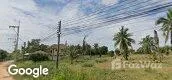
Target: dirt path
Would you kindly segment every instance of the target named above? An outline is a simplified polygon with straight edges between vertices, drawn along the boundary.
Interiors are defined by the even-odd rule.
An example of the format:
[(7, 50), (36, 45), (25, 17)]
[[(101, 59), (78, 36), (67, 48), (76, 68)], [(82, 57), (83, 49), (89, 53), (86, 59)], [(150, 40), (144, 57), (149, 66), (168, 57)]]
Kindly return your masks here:
[(0, 62), (0, 80), (15, 80), (12, 78), (13, 77), (9, 75), (7, 69), (9, 64), (13, 62), (11, 61), (7, 61), (5, 62)]

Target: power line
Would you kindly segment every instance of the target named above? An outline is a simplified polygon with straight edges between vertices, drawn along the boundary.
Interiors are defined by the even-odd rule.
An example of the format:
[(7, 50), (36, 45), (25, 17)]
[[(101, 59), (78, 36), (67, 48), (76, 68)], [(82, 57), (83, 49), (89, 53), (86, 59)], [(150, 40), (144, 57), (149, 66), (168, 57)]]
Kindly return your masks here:
[[(140, 10), (136, 12), (136, 11), (133, 12), (134, 11), (130, 12), (131, 14), (130, 15), (121, 18), (116, 18), (116, 19), (115, 18), (112, 18), (112, 19), (106, 21), (103, 21), (95, 24), (87, 25), (87, 26), (94, 26), (95, 25), (104, 23), (103, 24), (109, 23), (113, 21), (113, 22), (115, 22), (120, 20), (120, 21), (125, 19), (132, 18), (132, 17), (137, 17), (137, 16), (144, 15), (144, 14), (147, 14), (156, 11), (156, 10), (163, 9), (163, 8), (169, 7), (169, 6), (172, 6), (172, 4), (157, 5), (158, 6), (152, 7), (154, 9), (148, 8), (148, 10), (145, 11), (145, 10)], [(114, 17), (114, 16), (111, 16), (111, 17)], [(85, 28), (85, 27), (82, 27)], [(135, 12), (135, 13), (134, 12)], [(131, 15), (132, 14), (132, 15)]]
[[(104, 17), (104, 19), (108, 20), (107, 19), (110, 19), (115, 17), (115, 18), (118, 18), (119, 16), (123, 16), (125, 14), (126, 15), (127, 14), (128, 15), (128, 14), (130, 15), (136, 12), (137, 14), (138, 10), (140, 10), (140, 11), (144, 11), (145, 7), (149, 6), (149, 5), (154, 5), (155, 6), (156, 5), (160, 6), (164, 4), (158, 5), (158, 3), (161, 3), (161, 2), (153, 2), (153, 3), (147, 4), (141, 8), (136, 8), (136, 9), (134, 9), (135, 11), (133, 11), (131, 10), (131, 11), (128, 11), (126, 12), (126, 10), (128, 10), (128, 8), (130, 8), (130, 7), (134, 7), (134, 6), (130, 6), (125, 8), (125, 9), (121, 9), (119, 11), (122, 11), (120, 13), (114, 14), (110, 16)], [(88, 23), (89, 22), (93, 21), (89, 19), (89, 20), (84, 21), (87, 22), (87, 24), (82, 24), (82, 25), (87, 25), (91, 23)], [(140, 4), (135, 4), (137, 6), (143, 4), (143, 3), (140, 3)], [(97, 18), (97, 20), (100, 19), (102, 20), (102, 18)], [(72, 24), (72, 25), (78, 24), (78, 23)], [(96, 19), (96, 18), (93, 18), (93, 20)], [(146, 3), (145, 1), (144, 3)], [(141, 10), (141, 9), (143, 9)], [(150, 0), (149, 0), (150, 1)], [(149, 8), (148, 8), (149, 9)], [(130, 13), (130, 14), (129, 13)], [(92, 18), (91, 19), (92, 19)], [(71, 25), (70, 26), (71, 26)]]
[[(120, 21), (126, 18), (127, 19), (132, 17), (135, 17), (140, 15), (146, 14), (146, 12), (148, 13), (148, 12), (155, 11), (162, 8), (168, 7), (172, 5), (169, 2), (168, 5), (167, 4), (164, 4), (164, 5), (156, 5), (155, 7), (152, 7), (153, 9), (150, 8), (150, 9), (148, 8), (148, 10), (146, 10), (146, 12), (143, 12), (144, 10), (141, 10), (141, 12), (140, 13), (137, 13), (138, 11), (136, 12), (136, 11), (130, 11), (130, 13), (132, 13), (133, 14), (135, 12), (135, 14), (134, 15), (131, 15), (131, 14), (128, 16), (127, 17), (119, 18), (119, 19), (118, 18), (113, 20), (108, 20), (100, 23), (96, 23), (95, 25), (97, 24), (102, 24), (103, 23), (104, 24), (104, 23), (109, 23), (109, 22), (115, 21), (115, 22), (120, 20)], [(89, 25), (89, 26), (93, 26), (93, 25)], [(83, 29), (84, 31), (85, 29)], [(160, 6), (160, 7), (159, 6)], [(136, 13), (137, 13), (137, 14)], [(84, 28), (84, 27), (83, 28)], [(95, 27), (96, 28), (96, 27)], [(82, 30), (82, 29), (81, 29)], [(53, 35), (53, 34), (52, 34)]]
[[(129, 10), (129, 8), (131, 8), (131, 7), (136, 7), (136, 6), (139, 6), (144, 4), (146, 4), (146, 5), (153, 5), (153, 4), (161, 3), (157, 1), (157, 2), (154, 2), (154, 3), (149, 3), (149, 2), (151, 2), (152, 0), (147, 0), (145, 1), (145, 0), (144, 1), (138, 2), (137, 1), (136, 2), (133, 2), (135, 4), (127, 5), (128, 6), (122, 7), (122, 8), (111, 8), (115, 10), (115, 13), (118, 13), (114, 15), (120, 15), (120, 14), (126, 13), (126, 10)], [(93, 19), (96, 19), (97, 20), (97, 19), (102, 19), (102, 16), (106, 16), (107, 14), (105, 13), (103, 14), (103, 12), (109, 12), (108, 10), (111, 10), (110, 12), (112, 12), (112, 11), (114, 12), (113, 10), (109, 9), (108, 10), (104, 10), (104, 11), (103, 10), (101, 14), (97, 14), (98, 16), (88, 17), (81, 20), (78, 23), (83, 21), (82, 20), (86, 20), (84, 22), (90, 22), (91, 20), (90, 19), (94, 20)], [(65, 25), (64, 26), (70, 26), (74, 24), (77, 24), (77, 21), (74, 21), (76, 23)], [(147, 7), (147, 6), (143, 6), (143, 7)], [(146, 3), (149, 3), (149, 4), (146, 4)], [(101, 18), (99, 16), (101, 16)], [(108, 14), (109, 15), (109, 14)], [(113, 16), (113, 15), (112, 15)], [(106, 17), (105, 17), (106, 18)]]
[[(51, 34), (48, 36), (44, 38), (48, 38), (50, 36), (55, 35), (55, 33)], [(132, 6), (130, 6), (126, 8), (124, 9), (126, 9), (130, 7)], [(139, 4), (134, 4), (137, 5)], [(149, 1), (151, 0), (147, 0)], [(133, 1), (132, 0), (132, 2), (133, 2)], [(119, 6), (119, 5), (118, 4), (118, 6)], [(93, 14), (94, 14), (94, 13), (93, 12)], [(70, 28), (70, 30), (71, 30), (71, 29)]]
[[(100, 24), (105, 22), (105, 23), (108, 22), (114, 19), (112, 19), (108, 21), (108, 19), (107, 19), (107, 21), (103, 21), (95, 24), (96, 25), (96, 24)], [(108, 18), (114, 17), (118, 15), (114, 15), (106, 18)], [(87, 26), (94, 26), (94, 24), (91, 25), (87, 25)], [(80, 28), (85, 28), (85, 27), (81, 27), (79, 26)], [(120, 18), (117, 18), (116, 20), (120, 19)], [(144, 11), (144, 10), (141, 10), (141, 11)], [(81, 25), (84, 26), (84, 25)], [(132, 12), (133, 12), (133, 11)], [(130, 12), (131, 13), (131, 12)], [(132, 14), (133, 14), (133, 13)], [(131, 14), (130, 14), (131, 15)]]
[[(138, 17), (128, 20), (124, 20), (127, 21), (128, 21), (138, 18), (136, 19), (140, 18), (154, 14), (155, 13), (151, 13), (153, 14), (145, 15)], [(77, 33), (81, 33), (79, 32), (72, 32), (74, 33), (69, 33), (62, 35), (63, 37), (69, 35)], [(83, 31), (88, 30), (90, 29), (86, 29)], [(129, 23), (127, 24), (131, 24), (133, 23)], [(118, 23), (117, 21), (116, 23)], [(112, 25), (111, 27), (113, 27)], [(109, 26), (108, 28), (110, 28)], [(48, 37), (47, 39), (49, 39)], [(146, 20), (145, 19), (145, 21), (146, 21)], [(96, 29), (96, 28), (95, 27), (95, 29)]]
[[(109, 8), (112, 9), (116, 7), (120, 7), (125, 5), (126, 4), (130, 4), (130, 3), (138, 1), (139, 0), (126, 0), (120, 3), (121, 4), (116, 4), (109, 6), (104, 7), (97, 10), (93, 12), (91, 12), (93, 13), (88, 15), (88, 16), (83, 15), (85, 16), (80, 16), (80, 18), (78, 19), (72, 18), (69, 20), (63, 22), (69, 23), (73, 21), (78, 21), (82, 19), (84, 19), (91, 16), (102, 13), (104, 11), (108, 9), (109, 11)], [(129, 2), (128, 3), (128, 1), (129, 1)]]

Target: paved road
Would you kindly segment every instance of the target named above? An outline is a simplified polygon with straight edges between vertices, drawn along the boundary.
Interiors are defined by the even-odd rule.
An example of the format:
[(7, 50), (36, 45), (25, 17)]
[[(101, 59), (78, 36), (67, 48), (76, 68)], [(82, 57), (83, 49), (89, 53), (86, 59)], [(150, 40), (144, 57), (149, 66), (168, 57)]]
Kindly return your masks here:
[(13, 62), (11, 61), (7, 61), (5, 62), (0, 62), (0, 80), (15, 80), (12, 78), (13, 77), (9, 75), (7, 69), (9, 64)]

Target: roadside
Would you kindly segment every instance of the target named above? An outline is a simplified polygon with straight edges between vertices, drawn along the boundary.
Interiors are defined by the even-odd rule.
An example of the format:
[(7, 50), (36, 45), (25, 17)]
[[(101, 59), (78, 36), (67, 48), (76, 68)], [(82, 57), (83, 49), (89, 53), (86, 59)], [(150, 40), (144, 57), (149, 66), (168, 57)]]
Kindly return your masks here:
[(9, 75), (7, 69), (9, 64), (10, 64), (14, 61), (7, 61), (5, 62), (0, 62), (0, 80), (15, 80), (12, 78), (13, 77)]

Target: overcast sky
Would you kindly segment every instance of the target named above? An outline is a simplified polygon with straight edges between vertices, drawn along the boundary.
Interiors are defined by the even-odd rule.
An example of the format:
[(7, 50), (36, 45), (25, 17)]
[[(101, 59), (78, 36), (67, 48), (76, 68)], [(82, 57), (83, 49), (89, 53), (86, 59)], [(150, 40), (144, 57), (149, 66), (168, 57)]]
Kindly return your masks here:
[[(141, 39), (147, 35), (149, 35), (153, 36), (153, 30), (159, 28), (155, 28), (155, 21), (160, 17), (162, 17), (166, 15), (166, 11), (162, 12), (158, 12), (150, 16), (149, 16), (142, 18), (133, 19), (129, 21), (121, 22), (114, 22), (114, 24), (104, 26), (98, 25), (96, 23), (108, 20), (104, 17), (110, 16), (113, 14), (118, 14), (117, 11), (126, 12), (130, 10), (134, 10), (148, 7), (153, 6), (151, 3), (156, 2), (164, 3), (168, 3), (171, 1), (169, 0), (163, 0), (165, 1), (159, 0), (1, 0), (0, 9), (0, 48), (8, 51), (12, 51), (14, 47), (14, 39), (16, 35), (14, 30), (9, 28), (10, 25), (18, 25), (20, 19), (20, 37), (19, 46), (23, 45), (23, 41), (27, 41), (31, 39), (35, 39), (39, 38), (42, 39), (49, 35), (55, 33), (55, 30), (58, 24), (58, 21), (62, 20), (62, 34), (70, 33), (74, 33), (76, 34), (72, 34), (70, 35), (62, 36), (61, 43), (65, 43), (66, 40), (69, 44), (82, 44), (82, 40), (84, 37), (84, 35), (88, 35), (87, 39), (86, 40), (88, 44), (98, 43), (102, 45), (108, 46), (110, 50), (114, 50), (114, 45), (113, 36), (117, 31), (118, 33), (120, 26), (124, 26), (130, 29), (130, 32), (133, 32), (133, 37), (136, 41), (136, 44), (133, 44), (134, 48), (138, 48), (139, 47), (138, 43)], [(50, 44), (54, 44), (57, 42), (56, 35), (49, 37), (41, 43)], [(164, 39), (162, 36), (162, 32), (158, 30), (158, 34), (160, 37), (160, 45), (164, 45)], [(96, 27), (97, 26), (101, 26), (101, 28), (91, 29), (85, 30), (84, 28), (82, 31), (81, 27), (92, 28)], [(94, 13), (100, 9), (104, 10), (103, 14), (96, 14)], [(119, 6), (115, 8), (110, 10), (106, 10), (108, 6), (113, 6), (111, 7)], [(124, 7), (128, 7), (127, 6), (129, 7), (125, 10)], [(90, 16), (90, 14), (94, 14), (95, 15)], [(134, 6), (130, 7), (129, 6), (133, 5)], [(81, 33), (77, 33), (74, 32), (79, 32)], [(82, 20), (77, 20), (80, 19)], [(91, 24), (93, 25), (88, 25)]]

